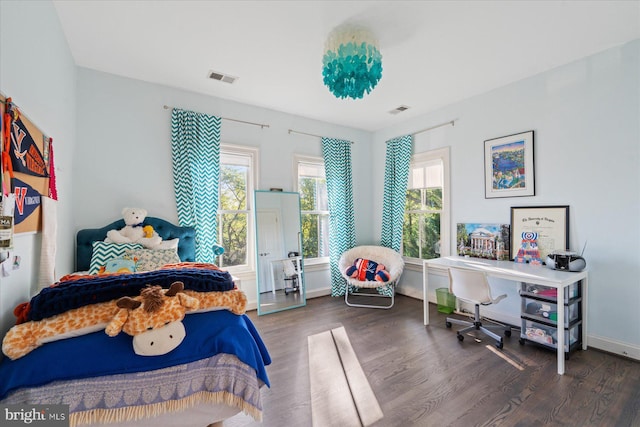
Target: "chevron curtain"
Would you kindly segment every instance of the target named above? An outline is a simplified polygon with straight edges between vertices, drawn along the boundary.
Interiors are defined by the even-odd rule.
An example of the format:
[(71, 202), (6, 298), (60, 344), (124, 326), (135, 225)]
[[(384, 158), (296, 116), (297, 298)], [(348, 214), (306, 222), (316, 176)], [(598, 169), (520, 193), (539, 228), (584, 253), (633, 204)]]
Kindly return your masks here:
[[(399, 253), (401, 249), (404, 217), (404, 213), (412, 147), (412, 135), (406, 135), (387, 141), (383, 201), (381, 245), (393, 249)], [(394, 291), (391, 284), (377, 289), (379, 293), (390, 297)]]
[(171, 120), (171, 139), (174, 187), (179, 225), (195, 227), (196, 241), (195, 259), (199, 262), (214, 263), (216, 258), (213, 250), (217, 240), (218, 183), (220, 156), (220, 136), (221, 118), (201, 113), (173, 108)]
[(412, 135), (406, 135), (401, 137), (395, 138), (387, 141), (383, 202), (382, 222), (381, 245), (393, 249), (399, 253), (401, 248), (405, 205), (410, 163), (412, 144)]
[(346, 289), (346, 281), (342, 276), (338, 266), (341, 254), (355, 246), (355, 223), (353, 213), (353, 199), (351, 163), (351, 141), (322, 137), (322, 146), (325, 168), (329, 214), (329, 248), (331, 279), (331, 296), (344, 296)]

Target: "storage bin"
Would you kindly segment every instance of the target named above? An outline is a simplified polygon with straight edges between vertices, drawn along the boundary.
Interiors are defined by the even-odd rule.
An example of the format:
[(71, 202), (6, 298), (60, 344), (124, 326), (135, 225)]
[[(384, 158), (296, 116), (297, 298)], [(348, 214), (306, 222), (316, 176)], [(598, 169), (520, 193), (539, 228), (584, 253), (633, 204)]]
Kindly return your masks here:
[(436, 291), (437, 302), (437, 306), (438, 312), (449, 314), (455, 310), (456, 306), (456, 299), (455, 295), (451, 294), (447, 288), (437, 288)]
[[(557, 349), (557, 335), (555, 327), (544, 325), (544, 324), (528, 320), (523, 320), (522, 327), (521, 338), (546, 346), (550, 348)], [(564, 351), (569, 352), (571, 346), (577, 343), (581, 343), (581, 321), (569, 329), (565, 329), (565, 340)]]
[[(528, 318), (532, 318), (535, 320), (557, 323), (557, 304), (552, 302), (534, 298), (522, 297), (523, 305), (522, 315)], [(571, 323), (581, 317), (580, 316), (581, 300), (578, 300), (564, 307), (565, 323), (565, 328)]]
[[(555, 288), (545, 286), (526, 283), (522, 283), (521, 295), (525, 296), (528, 295), (540, 297), (555, 300), (557, 299), (557, 289)], [(566, 287), (564, 291), (564, 296), (565, 302), (571, 299), (576, 298), (581, 296), (580, 283), (576, 282)]]

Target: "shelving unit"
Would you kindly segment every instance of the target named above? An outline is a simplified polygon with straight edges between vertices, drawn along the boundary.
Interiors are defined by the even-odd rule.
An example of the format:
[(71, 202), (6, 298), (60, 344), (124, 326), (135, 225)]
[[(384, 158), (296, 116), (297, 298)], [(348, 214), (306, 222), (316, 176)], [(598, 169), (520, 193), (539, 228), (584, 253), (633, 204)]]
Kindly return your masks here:
[[(557, 307), (557, 288), (527, 283), (521, 283), (520, 295), (521, 299), (521, 333), (519, 342), (523, 345), (529, 342), (557, 351), (559, 343), (557, 341)], [(564, 294), (564, 302), (563, 306), (564, 314), (564, 351), (565, 359), (569, 359), (570, 353), (582, 347), (583, 298), (581, 281), (577, 281), (561, 290)]]

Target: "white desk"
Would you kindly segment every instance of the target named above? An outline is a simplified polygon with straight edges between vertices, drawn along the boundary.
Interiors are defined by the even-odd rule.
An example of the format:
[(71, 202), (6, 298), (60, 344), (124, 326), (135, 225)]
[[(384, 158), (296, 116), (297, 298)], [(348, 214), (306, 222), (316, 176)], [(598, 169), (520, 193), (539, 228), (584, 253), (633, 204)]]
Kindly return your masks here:
[(536, 266), (508, 261), (499, 261), (455, 256), (447, 257), (425, 260), (423, 266), (424, 325), (429, 325), (428, 292), (428, 272), (433, 270), (446, 271), (452, 267), (485, 271), (489, 277), (504, 279), (519, 282), (518, 289), (520, 289), (520, 282), (541, 285), (558, 289), (557, 296), (557, 366), (558, 374), (564, 374), (565, 370), (564, 345), (565, 341), (565, 310), (560, 308), (564, 306), (564, 288), (582, 279), (582, 349), (587, 350), (587, 283), (588, 275), (586, 269), (580, 272), (572, 272), (553, 270), (543, 266)]

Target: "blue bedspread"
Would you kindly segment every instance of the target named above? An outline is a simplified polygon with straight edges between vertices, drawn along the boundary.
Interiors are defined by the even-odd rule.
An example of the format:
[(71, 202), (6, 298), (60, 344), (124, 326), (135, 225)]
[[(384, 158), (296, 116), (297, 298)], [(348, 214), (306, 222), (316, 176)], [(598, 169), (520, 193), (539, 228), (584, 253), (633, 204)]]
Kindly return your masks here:
[(104, 331), (48, 343), (38, 348), (21, 358), (14, 360), (4, 357), (0, 363), (0, 400), (5, 398), (11, 391), (21, 388), (43, 385), (56, 380), (68, 380), (106, 375), (153, 370), (203, 359), (219, 353), (234, 354), (243, 362), (254, 368), (258, 377), (269, 387), (269, 382), (265, 367), (271, 363), (271, 358), (265, 345), (250, 319), (245, 315), (238, 316), (226, 310), (213, 311), (186, 315), (183, 321), (187, 333), (182, 343), (175, 349), (165, 355), (157, 356), (140, 356), (133, 353), (132, 337), (123, 333), (115, 337), (108, 337)]
[(32, 320), (37, 321), (89, 304), (104, 302), (127, 296), (131, 297), (139, 295), (141, 290), (148, 285), (158, 285), (167, 290), (174, 281), (183, 281), (185, 290), (192, 290), (201, 292), (226, 291), (233, 289), (234, 285), (231, 275), (227, 271), (184, 267), (175, 269), (169, 268), (139, 273), (111, 275), (96, 275), (74, 280), (59, 282), (53, 286), (43, 289), (30, 300), (29, 311), (26, 320)]

